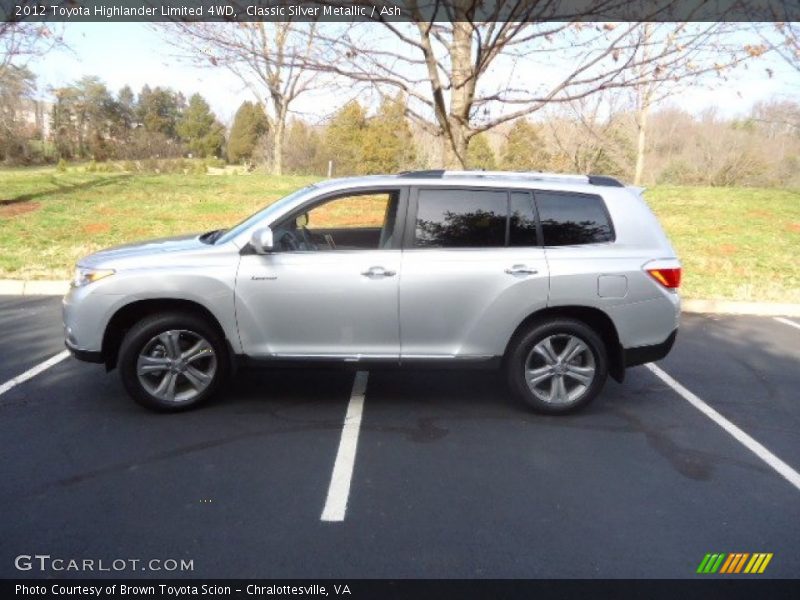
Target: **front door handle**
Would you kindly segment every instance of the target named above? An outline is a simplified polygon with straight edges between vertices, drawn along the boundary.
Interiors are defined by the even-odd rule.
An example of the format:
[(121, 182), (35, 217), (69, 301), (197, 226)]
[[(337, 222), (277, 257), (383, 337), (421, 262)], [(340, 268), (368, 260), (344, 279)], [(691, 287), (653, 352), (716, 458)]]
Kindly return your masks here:
[(526, 265), (522, 264), (515, 264), (511, 268), (507, 268), (503, 271), (507, 274), (512, 275), (534, 275), (538, 273), (538, 270), (530, 268)]
[(383, 267), (379, 266), (374, 266), (361, 273), (364, 277), (391, 277), (397, 274), (392, 270), (388, 270)]

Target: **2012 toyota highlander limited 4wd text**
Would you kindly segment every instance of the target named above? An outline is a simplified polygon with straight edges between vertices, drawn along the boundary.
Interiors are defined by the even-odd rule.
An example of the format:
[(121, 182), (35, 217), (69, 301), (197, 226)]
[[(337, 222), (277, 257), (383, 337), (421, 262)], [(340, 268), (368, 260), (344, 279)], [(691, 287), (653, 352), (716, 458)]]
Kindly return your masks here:
[(560, 414), (586, 405), (602, 390), (608, 374), (622, 382), (626, 367), (663, 358), (671, 349), (678, 329), (681, 267), (676, 255), (638, 188), (626, 187), (610, 177), (529, 173), (422, 171), (391, 175), (329, 180), (306, 187), (272, 204), (231, 229), (118, 247), (81, 259), (63, 305), (66, 345), (77, 358), (119, 368), (124, 388), (141, 404), (160, 411), (189, 408), (213, 395), (236, 365), (333, 362), (364, 367), (429, 365), (503, 368), (512, 391), (535, 410)]

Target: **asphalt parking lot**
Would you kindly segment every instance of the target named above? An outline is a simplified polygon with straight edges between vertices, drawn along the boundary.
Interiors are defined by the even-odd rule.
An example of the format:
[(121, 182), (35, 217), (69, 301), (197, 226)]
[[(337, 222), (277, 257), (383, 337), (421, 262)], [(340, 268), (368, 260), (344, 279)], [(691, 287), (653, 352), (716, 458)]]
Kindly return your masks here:
[[(0, 393), (0, 443), (3, 479), (0, 488), (0, 577), (85, 576), (96, 574), (18, 572), (13, 563), (19, 554), (43, 554), (70, 559), (192, 559), (194, 570), (169, 577), (386, 578), (690, 577), (708, 552), (767, 552), (775, 554), (764, 574), (727, 577), (800, 577), (800, 489), (646, 367), (631, 369), (623, 386), (610, 380), (603, 394), (584, 413), (563, 417), (542, 417), (514, 404), (495, 373), (454, 371), (377, 371), (361, 374), (364, 400), (359, 429), (343, 433), (343, 423), (354, 392), (354, 372), (330, 370), (241, 371), (222, 398), (189, 414), (157, 415), (142, 409), (126, 396), (115, 372), (107, 376), (102, 366), (81, 363), (69, 357)], [(676, 347), (658, 367), (797, 473), (800, 464), (800, 328), (772, 318), (684, 315)], [(60, 298), (0, 297), (0, 386), (62, 351)], [(344, 492), (347, 503), (342, 520), (322, 520), (332, 494)], [(359, 434), (350, 469), (344, 439)], [(164, 572), (122, 573), (126, 576), (164, 577)], [(347, 479), (331, 484), (335, 465)]]

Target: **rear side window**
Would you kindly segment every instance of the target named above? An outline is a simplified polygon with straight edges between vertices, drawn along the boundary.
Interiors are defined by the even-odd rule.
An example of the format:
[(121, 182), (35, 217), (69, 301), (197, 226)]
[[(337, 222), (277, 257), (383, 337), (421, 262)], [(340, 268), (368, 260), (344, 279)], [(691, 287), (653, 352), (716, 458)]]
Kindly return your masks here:
[(423, 189), (419, 191), (414, 243), (416, 247), (474, 248), (505, 246), (507, 217), (508, 213), (508, 194), (504, 191), (480, 190), (445, 190)]
[(542, 229), (545, 246), (559, 246), (601, 243), (613, 241), (614, 233), (602, 198), (596, 195), (546, 192), (536, 192), (535, 197)]

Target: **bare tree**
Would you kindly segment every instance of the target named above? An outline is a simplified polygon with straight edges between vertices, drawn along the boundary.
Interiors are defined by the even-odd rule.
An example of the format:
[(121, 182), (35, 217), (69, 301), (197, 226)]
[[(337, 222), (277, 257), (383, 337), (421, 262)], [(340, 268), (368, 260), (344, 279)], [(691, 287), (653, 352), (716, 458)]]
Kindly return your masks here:
[(265, 108), (268, 118), (270, 147), (269, 151), (271, 172), (281, 175), (284, 143), (288, 118), (294, 101), (319, 85), (320, 71), (307, 68), (312, 61), (323, 62), (318, 55), (319, 48), (315, 44), (318, 25), (314, 22), (297, 22), (289, 20), (280, 22), (218, 23), (179, 23), (159, 26), (167, 41), (186, 53), (182, 57), (195, 63), (228, 69), (246, 85)]
[[(35, 121), (38, 126), (41, 121), (41, 108), (35, 99), (36, 85), (35, 75), (26, 67), (31, 59), (43, 56), (56, 47), (65, 47), (62, 36), (62, 26), (18, 19), (10, 6), (0, 12), (3, 18), (0, 22), (0, 159), (7, 159), (26, 154), (28, 146), (24, 140), (25, 136), (31, 137), (30, 125), (23, 114), (30, 109), (35, 113)], [(19, 0), (16, 5), (23, 8), (34, 3), (30, 0)], [(43, 126), (38, 134), (44, 136)]]
[(623, 107), (627, 101), (626, 90), (613, 90), (606, 93), (598, 93), (561, 105), (554, 106), (543, 119), (552, 145), (555, 149), (552, 168), (587, 173), (602, 173), (610, 175), (627, 176), (633, 169), (631, 155), (629, 121)]
[(791, 66), (800, 72), (800, 23), (796, 22), (780, 22), (775, 24), (776, 31), (780, 39), (777, 41), (772, 41), (770, 44), (775, 51)]
[[(5, 68), (12, 64), (19, 68), (24, 67), (30, 59), (44, 55), (56, 47), (64, 45), (61, 26), (40, 22), (27, 21), (17, 18), (10, 11), (0, 23), (0, 69)], [(22, 6), (35, 3), (30, 0), (20, 0), (15, 4)]]
[(636, 185), (643, 183), (649, 140), (649, 116), (655, 105), (666, 99), (701, 83), (707, 90), (728, 82), (734, 68), (749, 59), (760, 56), (768, 50), (765, 44), (743, 44), (741, 38), (733, 35), (740, 27), (725, 23), (647, 23), (638, 24), (642, 42), (639, 47), (638, 70), (635, 83), (625, 88), (601, 90), (591, 96), (591, 101), (570, 101), (568, 105), (590, 141), (600, 143), (608, 153), (620, 154), (613, 146), (623, 143), (623, 154), (629, 151), (627, 136), (608, 136), (621, 117), (630, 118), (635, 141), (634, 161), (630, 172)]
[[(684, 63), (691, 38), (680, 30), (669, 44), (654, 36), (640, 23), (583, 23), (591, 14), (553, 15), (562, 3), (546, 1), (503, 0), (487, 3), (476, 0), (405, 0), (413, 19), (413, 23), (382, 22), (383, 35), (371, 24), (363, 24), (349, 32), (326, 37), (326, 41), (338, 50), (340, 59), (327, 65), (327, 69), (357, 81), (402, 89), (409, 99), (408, 114), (442, 139), (445, 167), (463, 168), (470, 139), (481, 132), (535, 112), (550, 104), (574, 101), (600, 91), (661, 83), (674, 75), (676, 65)], [(589, 10), (595, 15), (621, 8), (619, 0), (598, 0)]]
[(701, 81), (708, 87), (727, 81), (731, 71), (746, 60), (763, 55), (768, 50), (764, 44), (745, 44), (734, 40), (733, 34), (741, 28), (734, 24), (726, 23), (644, 23), (639, 26), (643, 42), (640, 47), (638, 82), (630, 88), (633, 101), (634, 115), (637, 137), (634, 183), (638, 185), (643, 180), (647, 146), (648, 119), (653, 106), (666, 98), (674, 95)]
[(773, 140), (781, 136), (792, 135), (800, 138), (800, 104), (791, 100), (770, 100), (756, 103), (753, 107), (750, 119), (759, 125), (767, 139)]

